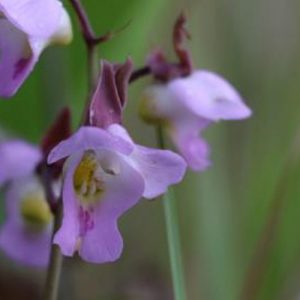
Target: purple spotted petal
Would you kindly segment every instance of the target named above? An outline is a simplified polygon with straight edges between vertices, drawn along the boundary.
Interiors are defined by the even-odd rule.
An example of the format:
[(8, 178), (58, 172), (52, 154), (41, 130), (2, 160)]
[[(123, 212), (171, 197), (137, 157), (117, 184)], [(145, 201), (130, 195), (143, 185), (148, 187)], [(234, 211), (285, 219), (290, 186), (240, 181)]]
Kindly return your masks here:
[(31, 70), (38, 57), (39, 53), (34, 56), (28, 40), (26, 34), (16, 28), (10, 23), (5, 19), (0, 18), (0, 96), (5, 97), (11, 96), (18, 88), (22, 83), (27, 75)]
[(0, 10), (9, 21), (22, 31), (31, 36), (47, 38), (54, 34), (60, 21), (62, 10), (62, 5), (60, 1), (54, 0), (0, 0)]
[(38, 60), (41, 53), (46, 46), (52, 42), (63, 43), (68, 43), (72, 36), (70, 21), (66, 12), (59, 1), (55, 0), (2, 0), (0, 3), (0, 97), (10, 97), (16, 92), (30, 73)]
[(174, 101), (180, 102), (188, 108), (192, 112), (201, 117), (212, 121), (242, 119), (249, 117), (251, 114), (251, 110), (246, 106), (238, 93), (229, 82), (228, 82), (220, 76), (212, 72), (206, 71), (196, 71), (190, 75), (190, 76), (173, 80), (168, 84), (167, 89)]
[(0, 168), (0, 186), (4, 183), (9, 180), (16, 179), (25, 176), (27, 176), (33, 172), (42, 157), (40, 150), (36, 147), (22, 141), (16, 140), (0, 143), (0, 157), (1, 161)]
[(105, 180), (105, 193), (96, 205), (90, 212), (88, 209), (85, 216), (79, 200), (76, 197), (73, 186), (73, 174), (81, 158), (80, 155), (71, 159), (68, 163), (68, 168), (65, 177), (63, 193), (64, 209), (64, 214), (62, 226), (55, 235), (54, 242), (59, 245), (64, 255), (71, 256), (77, 249), (82, 258), (89, 262), (102, 263), (116, 260), (120, 256), (123, 246), (123, 242), (117, 226), (117, 219), (129, 209), (136, 204), (141, 197), (144, 189), (144, 181), (141, 175), (133, 168), (119, 155), (110, 151), (102, 150), (97, 153), (99, 160), (107, 161), (107, 157), (112, 159), (118, 166), (119, 173)]
[(20, 209), (19, 208), (22, 189), (20, 189), (21, 182), (17, 181), (11, 185), (5, 195), (6, 205), (6, 220), (1, 229), (0, 230), (0, 248), (11, 258), (24, 264), (34, 266), (46, 266), (48, 262), (51, 243), (51, 225), (42, 232), (34, 232), (30, 231), (24, 226), (19, 213)]
[(48, 163), (50, 164), (61, 159), (70, 155), (77, 152), (82, 152), (89, 149), (110, 149), (125, 154), (129, 154), (133, 149), (133, 145), (127, 141), (119, 137), (113, 135), (103, 129), (94, 127), (90, 127), (82, 127), (73, 135), (68, 139), (63, 141), (56, 146), (50, 153), (48, 157)]
[(144, 188), (144, 179), (139, 173), (121, 158), (116, 155), (115, 158), (119, 162), (120, 172), (117, 176), (106, 182), (107, 187), (107, 191), (100, 204), (95, 211), (95, 227), (86, 233), (80, 251), (82, 258), (90, 262), (102, 263), (110, 261), (114, 261), (120, 257), (123, 246), (123, 242), (117, 226), (117, 222), (118, 218), (137, 203), (143, 194)]

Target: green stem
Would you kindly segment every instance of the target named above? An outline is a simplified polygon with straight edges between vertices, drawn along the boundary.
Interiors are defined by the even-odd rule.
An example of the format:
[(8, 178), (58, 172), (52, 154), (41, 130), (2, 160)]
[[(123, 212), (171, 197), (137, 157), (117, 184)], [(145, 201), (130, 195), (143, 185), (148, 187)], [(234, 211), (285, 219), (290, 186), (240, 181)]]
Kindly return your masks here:
[[(50, 258), (50, 260), (47, 272), (46, 282), (44, 290), (43, 300), (56, 300), (58, 295), (59, 284), (61, 272), (62, 267), (63, 257), (58, 246), (56, 244), (52, 244)], [(60, 204), (56, 214), (55, 215), (55, 219), (53, 231), (53, 234), (57, 231), (60, 226), (61, 221), (62, 207)]]
[[(177, 213), (176, 203), (173, 191), (170, 187), (169, 190), (164, 194), (163, 199), (164, 212), (165, 216), (166, 224), (166, 230), (168, 242), (169, 253), (173, 286), (174, 296), (175, 294), (175, 300), (187, 300), (186, 296), (184, 275), (180, 243), (180, 238), (178, 222)], [(163, 149), (165, 148), (163, 133), (161, 127), (157, 127), (157, 141), (160, 148)]]

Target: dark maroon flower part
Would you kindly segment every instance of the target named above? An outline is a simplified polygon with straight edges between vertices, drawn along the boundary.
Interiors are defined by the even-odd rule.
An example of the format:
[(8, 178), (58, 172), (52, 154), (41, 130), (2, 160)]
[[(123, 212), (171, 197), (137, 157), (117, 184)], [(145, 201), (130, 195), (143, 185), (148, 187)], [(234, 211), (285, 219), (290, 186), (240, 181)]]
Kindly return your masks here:
[(129, 59), (123, 64), (112, 64), (106, 61), (101, 61), (101, 70), (98, 84), (95, 91), (88, 108), (85, 121), (85, 125), (105, 128), (114, 123), (121, 124), (122, 118), (122, 113), (127, 101), (127, 92), (129, 80), (132, 72), (133, 66), (131, 59)]
[(159, 81), (166, 82), (179, 77), (184, 77), (190, 75), (192, 71), (192, 64), (191, 57), (189, 51), (185, 47), (184, 43), (186, 38), (191, 38), (185, 26), (186, 24), (186, 17), (182, 12), (177, 19), (174, 25), (173, 32), (173, 44), (174, 50), (178, 58), (178, 62), (174, 63), (169, 62), (166, 58), (165, 54), (161, 49), (157, 49), (150, 54), (148, 58), (147, 63), (153, 76)]
[(47, 157), (49, 153), (57, 144), (63, 140), (67, 139), (71, 134), (71, 115), (70, 110), (68, 107), (64, 107), (60, 112), (56, 119), (43, 138), (41, 142), (41, 147), (44, 157)]

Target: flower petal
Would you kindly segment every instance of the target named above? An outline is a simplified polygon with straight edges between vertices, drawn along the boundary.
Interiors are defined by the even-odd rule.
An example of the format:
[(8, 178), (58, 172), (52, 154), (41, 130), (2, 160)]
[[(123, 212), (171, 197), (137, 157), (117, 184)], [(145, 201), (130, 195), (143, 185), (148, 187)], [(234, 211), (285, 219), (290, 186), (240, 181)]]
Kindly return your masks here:
[(88, 231), (84, 237), (82, 243), (80, 250), (80, 254), (83, 259), (90, 262), (101, 263), (117, 260), (121, 254), (123, 246), (123, 242), (117, 226), (117, 219), (129, 209), (135, 205), (142, 196), (144, 189), (144, 180), (140, 173), (133, 168), (119, 155), (115, 153), (102, 152), (98, 154), (104, 158), (108, 155), (114, 155), (114, 162), (118, 162), (120, 171), (118, 175), (113, 176), (105, 182), (106, 190), (105, 195), (98, 206), (95, 210), (94, 219), (94, 228)]
[(131, 157), (136, 163), (145, 180), (145, 188), (143, 196), (147, 198), (154, 198), (164, 193), (167, 189), (169, 185), (178, 183), (182, 180), (186, 170), (186, 164), (184, 160), (178, 155), (171, 151), (167, 150), (161, 150), (143, 147), (144, 146), (137, 146)]
[(186, 161), (188, 165), (192, 170), (197, 171), (202, 171), (209, 167), (211, 163), (209, 159), (210, 150), (208, 145), (199, 134), (207, 122), (204, 119), (204, 125), (202, 124), (201, 119), (196, 120), (192, 118), (182, 124), (179, 122), (175, 123), (173, 127), (169, 129), (170, 136), (178, 150), (178, 151), (183, 157)]
[(101, 61), (101, 71), (98, 82), (90, 103), (87, 117), (86, 124), (98, 127), (105, 128), (114, 123), (121, 123), (122, 117), (122, 112), (127, 101), (127, 91), (129, 79), (133, 67), (131, 59), (129, 59), (123, 64), (117, 65), (104, 60)]
[(39, 266), (46, 266), (48, 262), (50, 252), (51, 240), (52, 225), (47, 227), (46, 229), (41, 232), (29, 232), (24, 225), (20, 217), (20, 204), (21, 196), (23, 191), (22, 186), (19, 181), (12, 184), (6, 193), (5, 197), (6, 201), (6, 210), (7, 218), (0, 231), (0, 246), (8, 256), (26, 265)]
[(13, 141), (4, 142), (0, 144), (0, 156), (1, 160), (0, 171), (0, 186), (7, 181), (25, 176), (27, 176), (32, 173), (42, 157), (40, 150), (38, 148), (24, 142), (17, 140), (11, 140)]
[(19, 87), (23, 82), (26, 76), (30, 73), (37, 58), (38, 57), (34, 56), (30, 45), (26, 35), (15, 27), (5, 19), (0, 19), (0, 90), (0, 96), (4, 97), (8, 97), (14, 94)]
[(53, 44), (65, 45), (69, 44), (72, 40), (73, 36), (71, 21), (69, 16), (66, 10), (62, 8), (60, 17), (59, 22), (56, 27), (56, 29), (50, 38), (50, 43)]
[(67, 170), (65, 175), (63, 189), (63, 215), (62, 224), (59, 230), (55, 234), (53, 243), (58, 244), (63, 254), (67, 256), (72, 256), (76, 250), (80, 227), (79, 222), (79, 207), (77, 199), (74, 191), (73, 184), (73, 176), (74, 172), (82, 157), (83, 153), (79, 153), (70, 157), (66, 162), (67, 166)]
[(123, 241), (120, 233), (117, 226), (117, 222), (114, 220), (101, 218), (96, 220), (96, 224), (94, 228), (90, 231), (87, 234), (83, 240), (79, 253), (82, 258), (83, 259), (88, 262), (95, 263), (102, 263), (111, 262), (117, 260), (120, 256), (122, 252), (123, 248)]
[(240, 96), (230, 83), (220, 76), (212, 72), (206, 71), (196, 71), (189, 76), (184, 78), (176, 79), (170, 82), (167, 87), (174, 100), (179, 101), (192, 111), (199, 116), (213, 121), (217, 121), (222, 119), (227, 120), (241, 119), (249, 117), (251, 115), (251, 111), (243, 102)]
[[(186, 164), (180, 156), (171, 151), (144, 147), (142, 146), (136, 145), (133, 151), (129, 157), (124, 159), (141, 173), (145, 181), (145, 188), (143, 196), (147, 198), (154, 198), (164, 193), (170, 184), (175, 184), (181, 181), (186, 170)], [(123, 138), (123, 139), (133, 143), (131, 138), (125, 128), (118, 124), (114, 124), (108, 127), (108, 131), (115, 135)]]
[(124, 127), (119, 124), (115, 124), (117, 123), (110, 125), (106, 130), (113, 135), (119, 137), (128, 142), (131, 144), (134, 144), (133, 140), (132, 140), (127, 131)]
[(72, 39), (72, 31), (69, 17), (62, 5), (60, 1), (54, 0), (1, 0), (0, 5), (0, 97), (9, 97), (14, 94), (32, 70), (41, 53), (46, 46), (51, 43), (57, 43), (66, 44)]
[(50, 251), (51, 245), (51, 229), (45, 232), (38, 234), (29, 234), (25, 228), (19, 226), (13, 222), (7, 221), (1, 229), (0, 236), (0, 247), (4, 250), (7, 255), (13, 259), (18, 261), (23, 264), (35, 266), (46, 266), (48, 262), (49, 258)]
[(0, 10), (9, 21), (14, 24), (14, 26), (18, 28), (28, 35), (34, 36), (36, 37), (47, 38), (53, 35), (57, 29), (58, 25), (60, 24), (60, 20), (63, 9), (61, 2), (56, 0), (0, 0)]
[(87, 127), (82, 127), (73, 135), (68, 139), (63, 141), (56, 146), (50, 153), (48, 157), (48, 163), (50, 164), (74, 153), (78, 152), (82, 152), (86, 150), (93, 149), (110, 149), (125, 154), (129, 154), (133, 149), (133, 145), (127, 141), (121, 138), (114, 136), (108, 132), (103, 129), (99, 128), (86, 126)]

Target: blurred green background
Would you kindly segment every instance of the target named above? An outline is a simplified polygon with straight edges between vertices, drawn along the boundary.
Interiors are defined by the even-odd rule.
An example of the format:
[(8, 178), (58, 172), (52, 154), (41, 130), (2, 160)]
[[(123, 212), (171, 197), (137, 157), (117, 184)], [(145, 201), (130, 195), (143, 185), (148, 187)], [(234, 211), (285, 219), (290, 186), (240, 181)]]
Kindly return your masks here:
[[(300, 238), (299, 234), (300, 198), (300, 100), (300, 2), (296, 0), (147, 0), (82, 0), (98, 33), (121, 28), (130, 20), (130, 24), (122, 33), (99, 49), (99, 55), (103, 58), (116, 61), (124, 61), (127, 56), (132, 56), (137, 67), (143, 65), (146, 56), (152, 48), (161, 45), (172, 57), (171, 34), (174, 19), (183, 8), (187, 13), (192, 40), (189, 45), (193, 54), (195, 66), (216, 71), (231, 81), (238, 89), (254, 112), (252, 119), (241, 122), (222, 122), (211, 127), (205, 135), (212, 148), (212, 167), (203, 174), (189, 173), (184, 181), (176, 188), (188, 298), (192, 300), (253, 300), (300, 299)], [(122, 258), (114, 264), (91, 265), (77, 259), (65, 259), (59, 299), (116, 300), (173, 300), (162, 205), (161, 201), (148, 202), (144, 201), (124, 216), (119, 224), (126, 244)], [(85, 51), (75, 18), (72, 12), (75, 36), (72, 45), (66, 48), (48, 48), (43, 54), (33, 73), (14, 98), (0, 103), (0, 127), (11, 135), (25, 138), (36, 144), (61, 107), (67, 103), (72, 108), (74, 129), (78, 123), (87, 92)], [(29, 270), (9, 260), (2, 253), (0, 275), (0, 299), (33, 299), (37, 299), (43, 284), (45, 272), (41, 270)], [(155, 145), (153, 128), (142, 123), (137, 114), (140, 92), (148, 81), (144, 79), (132, 85), (125, 122), (136, 141), (148, 145)], [(68, 1), (64, 1), (70, 12)]]

